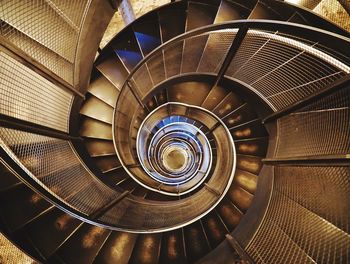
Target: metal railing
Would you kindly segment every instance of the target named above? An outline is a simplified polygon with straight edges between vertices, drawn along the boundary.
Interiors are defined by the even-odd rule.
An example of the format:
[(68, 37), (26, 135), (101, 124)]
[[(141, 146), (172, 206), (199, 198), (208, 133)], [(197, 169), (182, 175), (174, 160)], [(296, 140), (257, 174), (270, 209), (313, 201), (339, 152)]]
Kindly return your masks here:
[(42, 0), (34, 2), (25, 2), (16, 0), (14, 1), (4, 1), (1, 3), (0, 16), (0, 34), (4, 44), (11, 48), (12, 46), (21, 51), (32, 60), (35, 60), (57, 76), (72, 86), (74, 85), (75, 64), (77, 60), (76, 56), (80, 37), (82, 31), (85, 18), (91, 4), (91, 0), (81, 1), (62, 1)]
[[(48, 137), (43, 137), (30, 133), (1, 127), (2, 148), (6, 150), (5, 155), (12, 159), (13, 163), (21, 173), (23, 180), (40, 192), (51, 201), (65, 210), (88, 222), (118, 230), (127, 230), (133, 232), (157, 232), (177, 228), (194, 221), (202, 216), (198, 211), (205, 211), (212, 206), (208, 200), (203, 200), (203, 191), (216, 196), (215, 192), (204, 190), (197, 193), (189, 199), (183, 200), (165, 207), (160, 203), (152, 203), (143, 201), (128, 194), (123, 194), (123, 199), (118, 198), (121, 193), (110, 190), (97, 180), (78, 162), (71, 149), (67, 147), (68, 141), (61, 141)], [(144, 107), (145, 98), (159, 85), (184, 73), (180, 71), (172, 76), (164, 75), (164, 79), (156, 83), (151, 79), (151, 85), (145, 86), (134, 76), (153, 77), (148, 75), (148, 69), (151, 73), (153, 68), (155, 72), (158, 67), (152, 67), (152, 62), (156, 57), (163, 58), (163, 54), (168, 53), (173, 45), (183, 44), (186, 39), (222, 34), (234, 41), (239, 31), (242, 27), (246, 29), (239, 36), (239, 45), (231, 49), (232, 45), (226, 45), (224, 50), (225, 56), (232, 52), (234, 63), (228, 67), (222, 77), (246, 81), (245, 77), (236, 73), (232, 75), (226, 74), (231, 70), (239, 69), (236, 66), (249, 68), (245, 62), (258, 63), (253, 56), (258, 50), (245, 48), (246, 44), (257, 39), (265, 46), (273, 42), (273, 47), (287, 47), (286, 52), (296, 51), (287, 61), (281, 62), (282, 66), (292, 61), (294, 57), (303, 58), (309, 61), (312, 65), (319, 62), (321, 72), (324, 76), (312, 75), (316, 81), (320, 79), (324, 80), (331, 76), (330, 82), (349, 73), (349, 39), (308, 27), (279, 22), (245, 21), (238, 22), (209, 26), (185, 34), (166, 43), (151, 53), (133, 70), (124, 86), (118, 101), (117, 112), (126, 107), (133, 108)], [(282, 75), (273, 75), (277, 70), (272, 69), (259, 76), (255, 76), (247, 86), (271, 105), (274, 109), (281, 109), (303, 98), (316, 90), (309, 90), (309, 86), (288, 85), (274, 86), (274, 93), (263, 89), (266, 80), (259, 86), (255, 84), (267, 76), (278, 77)], [(56, 171), (50, 171), (55, 161), (48, 160), (43, 164), (37, 157), (40, 148), (43, 156), (50, 157), (50, 149), (54, 152), (58, 160), (67, 154), (76, 162), (66, 171), (56, 172), (62, 169), (58, 163)], [(67, 176), (67, 171), (70, 176), (70, 184), (82, 179), (73, 176), (80, 174), (87, 178), (95, 187), (94, 195), (90, 195), (88, 186), (81, 192), (73, 193), (72, 189), (63, 190), (69, 183), (60, 181), (57, 177), (62, 178)], [(288, 90), (291, 95), (288, 102), (282, 105), (277, 102), (284, 97), (277, 97), (278, 93), (283, 93)], [(132, 118), (134, 113), (124, 113), (124, 118), (119, 114), (116, 123), (126, 121), (126, 127), (130, 127), (128, 118)], [(102, 216), (98, 214), (98, 219), (91, 219), (96, 213), (98, 207), (109, 208)], [(222, 60), (215, 67), (215, 73), (219, 73), (224, 65)], [(116, 136), (126, 140), (129, 136), (128, 132), (121, 132)], [(93, 204), (101, 192), (107, 194), (98, 203)], [(277, 53), (273, 53), (262, 58), (265, 63)], [(196, 212), (190, 211), (194, 204), (199, 205)], [(45, 174), (51, 174), (46, 176), (40, 174), (40, 169), (48, 170)], [(297, 71), (303, 77), (310, 73)], [(338, 47), (338, 51), (335, 50), (334, 42)], [(297, 63), (293, 68), (303, 64)], [(248, 56), (248, 60), (244, 60), (244, 56)], [(319, 90), (326, 86), (318, 86)], [(75, 174), (70, 174), (70, 168)], [(286, 74), (294, 72), (288, 70)], [(49, 177), (56, 174), (56, 178)], [(44, 181), (38, 180), (42, 176)], [(172, 62), (170, 57), (167, 63)]]

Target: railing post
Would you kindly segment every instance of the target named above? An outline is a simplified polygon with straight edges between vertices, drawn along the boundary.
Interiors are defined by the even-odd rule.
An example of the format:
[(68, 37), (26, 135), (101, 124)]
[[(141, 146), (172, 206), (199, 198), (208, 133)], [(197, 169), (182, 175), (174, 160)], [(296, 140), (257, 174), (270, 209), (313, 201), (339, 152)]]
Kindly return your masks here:
[(247, 253), (240, 245), (236, 239), (231, 235), (230, 234), (226, 234), (226, 240), (228, 243), (237, 254), (238, 252), (238, 254), (243, 261), (243, 263), (248, 264), (253, 264), (254, 262)]
[(243, 24), (239, 29), (229, 49), (218, 73), (217, 78), (213, 86), (213, 87), (217, 86), (220, 81), (231, 63), (232, 60), (238, 51), (238, 50), (242, 43), (248, 31), (248, 26), (247, 24)]

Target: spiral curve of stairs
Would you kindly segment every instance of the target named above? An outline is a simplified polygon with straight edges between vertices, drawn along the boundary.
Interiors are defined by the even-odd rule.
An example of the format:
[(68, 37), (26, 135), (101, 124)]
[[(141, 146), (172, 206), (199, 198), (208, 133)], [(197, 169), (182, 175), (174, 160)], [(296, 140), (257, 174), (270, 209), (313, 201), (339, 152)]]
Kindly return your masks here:
[(19, 129), (9, 121), (0, 128), (1, 174), (0, 189), (1, 231), (25, 252), (42, 263), (254, 263), (350, 263), (349, 208), (350, 173), (349, 164), (350, 138), (348, 134), (350, 115), (350, 33), (306, 10), (280, 1), (192, 0), (174, 2), (158, 8), (137, 19), (122, 30), (101, 50), (92, 68), (91, 79), (83, 99), (72, 99), (70, 117), (70, 141), (38, 134), (27, 128)]

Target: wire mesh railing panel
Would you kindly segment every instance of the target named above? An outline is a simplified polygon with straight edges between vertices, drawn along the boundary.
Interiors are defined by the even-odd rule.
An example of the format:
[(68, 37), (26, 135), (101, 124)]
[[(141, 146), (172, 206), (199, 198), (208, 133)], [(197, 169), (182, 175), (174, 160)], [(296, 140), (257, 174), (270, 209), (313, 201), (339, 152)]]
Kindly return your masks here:
[(221, 32), (214, 32), (209, 35), (206, 46), (203, 52), (200, 62), (196, 71), (201, 72), (218, 73), (223, 62), (232, 43), (236, 35), (236, 30), (225, 30)]
[(169, 78), (173, 76), (179, 75), (181, 70), (181, 64), (183, 53), (183, 49), (184, 41), (178, 41), (164, 48), (164, 54), (165, 74), (166, 78)]
[[(338, 72), (321, 78), (306, 82), (306, 83), (295, 86), (289, 90), (282, 91), (275, 94), (267, 99), (278, 109), (282, 109), (314, 93), (327, 87), (337, 80), (344, 76), (344, 73)], [(296, 74), (295, 72), (290, 74)]]
[[(118, 223), (120, 218), (124, 217), (124, 216), (129, 210), (130, 203), (129, 199), (124, 199), (119, 202), (118, 202), (117, 206), (115, 206), (109, 210), (102, 216), (98, 219), (102, 222), (107, 223)], [(134, 214), (130, 220), (133, 222), (138, 221), (142, 221), (142, 218), (137, 219), (137, 217), (140, 217)], [(142, 224), (140, 223), (139, 222), (137, 226), (139, 226)], [(129, 214), (133, 214), (133, 212), (129, 212)]]
[(349, 153), (350, 149), (350, 136), (349, 132), (350, 126), (350, 109), (348, 106), (347, 108), (343, 108), (296, 113), (291, 114), (278, 120), (278, 131), (279, 137), (275, 157), (278, 158), (289, 158), (305, 156), (330, 155), (345, 155)]
[(276, 190), (282, 193), (304, 207), (325, 219), (345, 232), (350, 234), (350, 204), (348, 200), (350, 189), (350, 167), (276, 167), (275, 171), (276, 173)]
[(27, 255), (20, 249), (17, 247), (9, 240), (2, 234), (0, 234), (0, 261), (3, 263), (11, 263), (32, 264), (36, 264), (37, 262), (33, 259)]
[(30, 177), (53, 195), (75, 209), (85, 214), (89, 215), (105, 205), (116, 193), (93, 177), (85, 168), (80, 161), (75, 155), (68, 141), (48, 137), (11, 129), (4, 128), (0, 128), (0, 140), (1, 145), (8, 153), (27, 173)]
[(77, 41), (78, 35), (75, 29), (68, 24), (63, 19), (45, 0), (41, 0), (32, 2), (28, 1), (12, 0), (2, 1), (1, 17), (3, 21), (25, 34), (39, 43), (49, 48), (57, 54), (71, 62), (74, 61), (75, 48)]
[(66, 1), (68, 0), (46, 0), (47, 3), (68, 22), (74, 27), (79, 28), (81, 25), (83, 16), (90, 1), (84, 0)]
[(71, 84), (73, 84), (73, 73), (77, 49), (80, 33), (87, 10), (91, 1), (87, 0), (72, 1), (52, 0), (24, 1), (16, 0), (6, 0), (1, 2), (0, 17), (0, 34), (13, 45), (25, 52), (31, 58), (40, 63), (61, 78)]
[(0, 52), (0, 92), (1, 98), (0, 113), (9, 116), (45, 126), (62, 131), (68, 132), (68, 122), (71, 105), (73, 98), (72, 94), (58, 87), (3, 52)]
[(305, 0), (301, 1), (289, 0), (284, 1), (302, 6), (311, 10), (317, 14), (327, 19), (348, 31), (350, 31), (350, 15), (345, 9), (342, 5), (342, 2), (345, 6), (347, 3), (346, 1), (338, 0)]
[(276, 40), (267, 38), (263, 35), (256, 34), (248, 32), (241, 45), (236, 55), (233, 59), (226, 73), (226, 75), (239, 79), (249, 84), (257, 80), (261, 77), (264, 76), (285, 62), (298, 55), (299, 50), (293, 47), (289, 47)]
[[(102, 208), (111, 200), (120, 194), (111, 190), (103, 184), (94, 180), (83, 180), (89, 184), (82, 185), (82, 183), (77, 190), (76, 193), (70, 196), (66, 200), (66, 202), (76, 208), (81, 212), (83, 212), (88, 215), (92, 214)], [(76, 173), (88, 176), (86, 170), (84, 167), (80, 166)], [(75, 180), (71, 177), (71, 181)], [(108, 224), (112, 225), (115, 223), (110, 223)]]
[[(268, 209), (264, 219), (254, 238), (246, 249), (252, 258), (258, 263), (347, 263), (350, 259), (350, 235), (327, 220), (333, 221), (339, 226), (349, 228), (349, 203), (346, 195), (349, 191), (349, 167), (277, 167), (275, 171), (274, 188)], [(324, 178), (331, 184), (330, 189), (325, 191)], [(318, 203), (318, 196), (326, 196), (320, 198), (320, 203)], [(300, 190), (300, 181), (303, 186)], [(311, 192), (305, 196), (305, 192)], [(310, 194), (315, 193), (316, 197)]]
[(99, 219), (101, 222), (114, 223), (120, 227), (137, 229), (143, 231), (154, 229), (174, 228), (181, 223), (186, 224), (190, 221), (195, 221), (205, 209), (215, 203), (216, 199), (216, 195), (210, 191), (204, 189), (189, 198), (170, 203), (138, 201), (131, 198), (127, 198), (120, 202), (101, 217)]
[(147, 65), (152, 81), (153, 85), (156, 85), (160, 83), (164, 80), (165, 80), (165, 69), (164, 54), (162, 54), (160, 58), (157, 56), (155, 56), (149, 59), (148, 63), (147, 61)]
[(316, 102), (311, 104), (308, 106), (304, 107), (296, 112), (304, 112), (322, 110), (333, 109), (337, 109), (350, 107), (350, 87), (349, 87), (342, 89), (335, 92), (330, 95), (320, 99)]
[(349, 72), (350, 68), (321, 50), (315, 48), (316, 42), (303, 41), (294, 37), (285, 34), (254, 30), (249, 30), (242, 44), (238, 50), (227, 71), (226, 75), (237, 79), (244, 82), (250, 86), (269, 101), (277, 110), (282, 109), (301, 99), (326, 87)]
[(55, 74), (63, 79), (69, 83), (73, 83), (73, 67), (74, 65), (65, 59), (59, 56), (51, 50), (32, 39), (23, 33), (14, 28), (6, 23), (0, 20), (0, 26), (2, 30), (1, 35), (10, 42), (17, 47), (27, 53), (27, 55), (34, 59), (39, 63), (49, 69)]
[(350, 128), (350, 88), (348, 87), (337, 91), (327, 96), (308, 106), (304, 107), (296, 112), (281, 118), (277, 121), (278, 135), (278, 139), (275, 156), (278, 158), (289, 158), (301, 156), (334, 155), (347, 155), (350, 151), (350, 136), (348, 132)]
[(187, 73), (196, 72), (201, 58), (207, 42), (210, 35), (206, 34), (201, 34), (203, 35), (199, 35), (192, 37), (190, 37), (184, 40), (184, 44), (183, 53), (181, 64), (181, 73), (183, 74)]
[[(314, 264), (315, 262), (297, 245), (290, 239), (272, 219), (271, 213), (269, 213), (261, 226), (252, 243), (246, 249), (247, 252), (256, 264), (264, 264), (268, 263), (271, 264), (288, 263), (292, 264), (297, 263)], [(283, 244), (283, 247), (279, 246)]]

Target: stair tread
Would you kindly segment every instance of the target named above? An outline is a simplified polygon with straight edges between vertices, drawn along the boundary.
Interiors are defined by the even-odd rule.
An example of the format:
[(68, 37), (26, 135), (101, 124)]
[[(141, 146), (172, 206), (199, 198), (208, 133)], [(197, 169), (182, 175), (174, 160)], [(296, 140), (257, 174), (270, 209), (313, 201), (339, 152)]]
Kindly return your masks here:
[(266, 155), (268, 143), (268, 139), (267, 137), (264, 137), (260, 138), (255, 138), (240, 140), (235, 140), (235, 145), (236, 151), (238, 154), (255, 155), (253, 156), (265, 157)]
[(118, 36), (118, 41), (113, 40), (111, 43), (111, 47), (118, 56), (129, 72), (133, 70), (133, 69), (143, 58), (143, 56), (134, 33), (131, 28), (119, 33)]
[(88, 92), (90, 93), (104, 102), (114, 108), (116, 105), (117, 100), (119, 93), (118, 89), (114, 86), (102, 75), (98, 77), (98, 78), (91, 82), (88, 88)]
[(144, 57), (146, 56), (152, 51), (156, 48), (161, 45), (161, 40), (159, 22), (157, 13), (152, 13), (150, 14), (145, 16), (137, 23), (132, 26), (137, 41)]
[(217, 14), (215, 18), (214, 24), (218, 24), (223, 22), (235, 20), (242, 19), (245, 17), (243, 12), (239, 9), (243, 9), (242, 8), (238, 8), (238, 6), (234, 6), (234, 4), (229, 2), (230, 1), (222, 0), (218, 10)]
[(167, 89), (168, 99), (171, 102), (179, 102), (194, 105), (200, 106), (207, 96), (211, 89), (211, 85), (203, 82), (197, 82), (194, 81), (190, 82), (185, 82), (178, 84), (176, 84), (172, 86)]
[[(172, 8), (165, 8), (161, 10), (158, 11), (159, 21), (163, 43), (164, 43), (173, 38), (185, 32), (186, 16), (186, 8), (184, 4), (184, 2), (179, 2), (175, 4), (177, 5), (172, 6)], [(172, 22), (176, 20), (176, 24)]]
[[(243, 103), (239, 97), (234, 93), (230, 92), (213, 110), (213, 113), (217, 115), (218, 117), (222, 118), (231, 113), (232, 113), (240, 107)], [(225, 118), (223, 121), (225, 122)]]
[(84, 137), (94, 138), (101, 139), (112, 140), (112, 126), (109, 124), (90, 118), (86, 117), (87, 118), (83, 118), (80, 129), (80, 135)]
[(108, 156), (94, 157), (93, 160), (96, 164), (101, 170), (103, 172), (111, 171), (112, 170), (121, 166), (121, 165), (117, 156), (118, 155), (110, 155), (112, 156)]
[(216, 209), (227, 227), (228, 228), (232, 231), (238, 224), (243, 215), (243, 214), (238, 208), (234, 206), (227, 196), (220, 202), (220, 203), (216, 208), (218, 209)]
[(184, 233), (186, 249), (186, 255), (189, 262), (194, 262), (196, 261), (205, 255), (210, 251), (209, 245), (207, 244), (207, 240), (205, 236), (205, 234), (199, 221), (185, 227), (184, 228)]
[(80, 110), (80, 114), (90, 117), (109, 124), (112, 124), (113, 112), (113, 107), (112, 107), (101, 100), (94, 96), (90, 96), (92, 97), (87, 98), (82, 107)]
[(233, 204), (235, 204), (242, 212), (246, 212), (250, 206), (252, 202), (253, 198), (253, 195), (236, 184), (232, 184), (227, 193), (228, 198), (229, 197)]
[(228, 231), (226, 229), (224, 225), (216, 214), (215, 210), (214, 210), (208, 214), (201, 219), (203, 224), (203, 226), (209, 241), (213, 249), (219, 245), (225, 239), (225, 235), (226, 235)]
[(256, 5), (249, 15), (248, 19), (257, 19), (276, 20), (283, 20), (281, 16), (268, 6), (259, 1), (258, 1)]
[(50, 203), (49, 203), (37, 193), (33, 192), (30, 188), (23, 184), (21, 184), (0, 193), (0, 196), (3, 202), (1, 207), (1, 211), (4, 212), (3, 217), (6, 223), (8, 228), (12, 230), (16, 229), (37, 216), (50, 207)]
[(121, 264), (125, 264), (129, 263), (129, 260), (134, 248), (138, 234), (122, 232), (113, 231), (101, 249), (99, 253), (95, 259), (93, 263), (97, 264), (101, 263), (106, 264), (112, 264), (116, 263)]
[(163, 233), (161, 247), (161, 252), (160, 256), (159, 263), (180, 264), (187, 263), (186, 259), (184, 246), (183, 239), (182, 229), (178, 229), (173, 231)]
[(262, 164), (261, 157), (259, 157), (248, 155), (237, 154), (237, 168), (250, 172), (257, 175), (260, 171), (262, 167)]
[[(92, 262), (100, 249), (101, 245), (109, 235), (111, 231), (107, 229), (100, 227), (84, 223), (58, 250), (55, 254), (62, 260), (66, 263), (74, 263), (79, 264), (92, 263)], [(76, 253), (79, 252), (79, 254)]]
[(236, 126), (231, 128), (230, 132), (232, 136), (235, 140), (253, 138), (263, 137), (267, 137), (269, 135), (268, 134), (261, 120), (257, 118), (242, 124)]
[(120, 91), (129, 73), (126, 67), (120, 59), (115, 53), (112, 53), (112, 56), (97, 65), (96, 67), (103, 76), (107, 79)]
[(155, 234), (140, 234), (137, 239), (134, 249), (129, 262), (131, 264), (139, 264), (158, 263), (160, 251), (162, 234), (161, 233), (157, 233)]
[[(224, 118), (223, 117), (223, 121), (229, 129), (237, 127), (237, 126), (248, 122), (253, 120), (257, 118), (257, 116), (255, 112), (251, 107), (251, 106), (246, 103), (238, 106), (233, 109), (233, 111), (225, 111), (224, 114), (226, 114)], [(224, 106), (221, 106), (222, 111), (224, 111)]]
[[(45, 214), (25, 228), (25, 231), (29, 236), (31, 240), (44, 256), (47, 258), (52, 255), (71, 234), (81, 225), (81, 221), (55, 208), (55, 209)], [(50, 233), (50, 236), (46, 235)]]
[(186, 32), (201, 27), (212, 24), (214, 21), (217, 11), (217, 7), (210, 5), (200, 3), (196, 2), (189, 2), (187, 13), (188, 13), (187, 18), (186, 28)]
[(116, 154), (114, 146), (113, 141), (109, 140), (91, 139), (86, 138), (84, 141), (84, 143), (90, 155), (90, 156), (94, 157), (101, 156), (110, 155), (114, 155)]
[(237, 169), (235, 173), (234, 182), (234, 183), (238, 185), (245, 190), (252, 194), (254, 194), (256, 190), (257, 186), (258, 176), (252, 173), (245, 171)]

